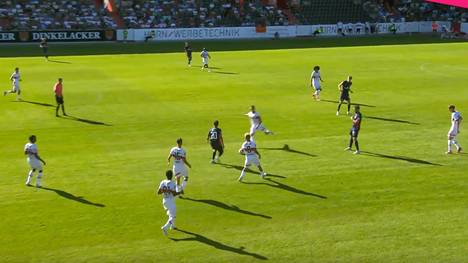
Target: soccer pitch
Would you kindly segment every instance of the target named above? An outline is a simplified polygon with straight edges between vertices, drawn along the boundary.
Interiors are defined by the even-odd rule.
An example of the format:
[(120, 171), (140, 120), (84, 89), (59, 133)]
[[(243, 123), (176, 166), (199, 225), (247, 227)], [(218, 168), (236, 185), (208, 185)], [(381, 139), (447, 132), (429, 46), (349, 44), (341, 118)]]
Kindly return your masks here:
[[(15, 66), (21, 69), (23, 102), (15, 102), (14, 94), (0, 98), (0, 256), (0, 262), (381, 262), (466, 262), (468, 242), (468, 154), (445, 155), (450, 118), (447, 106), (454, 103), (462, 115), (468, 117), (466, 80), (468, 69), (468, 50), (466, 43), (286, 49), (211, 52), (212, 73), (201, 71), (198, 53), (194, 52), (194, 66), (188, 69), (184, 53), (77, 56), (52, 57), (52, 63), (40, 57), (0, 58), (0, 76), (3, 90), (11, 87), (8, 79)], [(166, 159), (178, 136), (183, 138), (188, 160), (192, 165), (184, 199), (177, 199), (177, 231), (170, 231), (167, 238), (160, 229), (167, 219), (156, 190), (168, 167)], [(253, 173), (248, 173), (242, 184), (237, 181), (244, 158), (237, 152), (249, 127), (248, 117), (244, 116), (251, 104), (256, 105), (266, 126), (276, 133), (270, 136), (258, 133), (255, 138), (262, 157), (261, 162), (269, 176), (264, 179)], [(355, 155), (342, 150), (347, 146), (351, 121), (343, 104), (340, 116), (335, 116), (338, 96), (337, 84), (349, 75), (353, 76), (352, 102), (361, 104), (363, 119), (359, 139), (362, 155)], [(42, 189), (23, 186), (29, 170), (22, 150), (30, 134), (36, 134), (40, 156), (46, 160)], [(219, 119), (226, 147), (220, 164), (210, 164), (211, 151), (205, 137), (214, 119)], [(55, 104), (52, 87), (58, 77), (63, 77), (65, 105), (69, 117), (55, 117)], [(313, 101), (309, 78), (313, 65), (320, 65), (323, 81), (322, 102)], [(457, 140), (468, 150), (467, 124), (463, 123)]]

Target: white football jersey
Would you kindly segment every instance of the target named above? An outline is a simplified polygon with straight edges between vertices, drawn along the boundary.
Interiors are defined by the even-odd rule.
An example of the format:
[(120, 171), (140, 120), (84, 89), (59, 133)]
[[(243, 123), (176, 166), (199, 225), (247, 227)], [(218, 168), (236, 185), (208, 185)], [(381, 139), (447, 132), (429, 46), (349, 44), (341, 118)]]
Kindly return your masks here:
[(260, 122), (260, 114), (257, 112), (253, 112), (251, 111), (246, 114), (250, 119), (252, 125), (258, 125)]
[(18, 72), (13, 72), (10, 78), (11, 80), (12, 78), (13, 83), (18, 83), (20, 78), (20, 74), (19, 72), (17, 73)]
[(452, 125), (451, 129), (454, 130), (454, 129), (458, 129), (459, 121), (461, 117), (461, 114), (457, 111), (456, 111), (452, 113), (451, 116)]
[(208, 51), (202, 51), (201, 53), (201, 57), (205, 59), (209, 57), (209, 55)]
[(256, 155), (256, 154), (254, 150), (255, 148), (256, 150), (256, 146), (255, 142), (251, 141), (246, 141), (242, 144), (241, 148), (247, 156), (252, 155)]
[[(176, 186), (174, 182), (166, 179), (166, 180), (161, 181), (158, 191), (161, 190), (165, 190), (176, 191)], [(170, 192), (163, 192), (163, 194), (162, 194), (164, 199), (173, 199), (174, 197), (174, 195)]]
[(38, 153), (37, 145), (29, 142), (29, 143), (26, 144), (24, 148), (24, 151), (28, 153), (27, 154), (28, 159), (37, 159), (35, 155), (35, 154), (39, 154)]
[(173, 147), (170, 151), (170, 155), (174, 158), (174, 164), (184, 164), (183, 159), (185, 159), (186, 155), (185, 149), (177, 147)]
[(313, 71), (311, 75), (312, 80), (315, 85), (320, 84), (320, 80), (321, 74), (320, 76), (320, 71), (316, 72), (317, 71)]

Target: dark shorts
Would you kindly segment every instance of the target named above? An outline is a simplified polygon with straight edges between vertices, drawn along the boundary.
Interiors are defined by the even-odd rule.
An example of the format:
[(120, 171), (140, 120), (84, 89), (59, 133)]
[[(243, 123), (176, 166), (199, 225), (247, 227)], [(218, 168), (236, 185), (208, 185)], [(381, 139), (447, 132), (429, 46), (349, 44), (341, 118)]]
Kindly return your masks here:
[(223, 148), (220, 142), (216, 141), (210, 141), (210, 144), (213, 150), (216, 150), (220, 152), (223, 152)]
[(357, 138), (359, 133), (359, 129), (353, 128), (351, 128), (350, 132), (350, 136), (356, 138)]
[(340, 97), (340, 101), (350, 101), (350, 99), (349, 94), (347, 95), (341, 95)]
[(63, 96), (56, 96), (55, 95), (57, 104), (63, 104), (64, 103)]

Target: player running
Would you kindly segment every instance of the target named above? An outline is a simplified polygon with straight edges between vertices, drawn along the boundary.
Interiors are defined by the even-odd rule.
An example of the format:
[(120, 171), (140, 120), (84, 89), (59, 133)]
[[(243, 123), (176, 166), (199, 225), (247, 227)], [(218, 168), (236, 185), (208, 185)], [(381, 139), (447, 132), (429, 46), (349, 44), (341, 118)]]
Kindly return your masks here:
[(347, 101), (347, 115), (351, 114), (350, 113), (351, 102), (349, 94), (350, 92), (352, 93), (351, 87), (352, 85), (352, 76), (348, 76), (347, 80), (342, 81), (338, 86), (339, 89), (341, 94), (340, 96), (340, 100), (338, 106), (336, 115), (338, 116), (340, 113), (340, 108), (343, 102), (346, 101)]
[(192, 55), (192, 49), (189, 43), (187, 42), (185, 42), (185, 46), (184, 48), (187, 58), (188, 62), (188, 66), (191, 67)]
[(210, 58), (211, 60), (211, 57), (206, 49), (207, 48), (203, 48), (203, 49), (200, 55), (202, 57), (202, 61), (203, 67), (202, 65), (202, 70), (206, 69), (204, 68), (208, 69), (208, 72), (211, 72), (211, 69), (210, 71), (208, 64)]
[(10, 77), (10, 81), (12, 81), (12, 89), (10, 90), (4, 91), (3, 95), (5, 96), (10, 93), (16, 93), (16, 99), (17, 101), (21, 100), (21, 91), (19, 83), (21, 80), (20, 72), (18, 67), (16, 67), (15, 70)]
[(452, 154), (452, 144), (456, 145), (457, 150), (457, 154), (458, 153), (462, 152), (462, 148), (458, 143), (456, 140), (456, 136), (460, 133), (460, 124), (463, 119), (460, 113), (455, 109), (455, 105), (450, 105), (449, 108), (449, 112), (451, 112), (451, 118), (452, 124), (450, 129), (448, 133), (448, 150), (445, 154)]
[(253, 137), (257, 129), (258, 130), (262, 131), (267, 135), (273, 135), (273, 132), (267, 129), (263, 124), (262, 119), (259, 113), (255, 111), (257, 110), (256, 109), (254, 105), (251, 105), (250, 110), (251, 111), (245, 114), (246, 115), (250, 118), (251, 125), (250, 132), (250, 136), (253, 140)]
[(59, 117), (58, 112), (61, 105), (63, 115), (66, 116), (68, 115), (65, 113), (63, 95), (63, 86), (62, 82), (63, 82), (62, 78), (59, 78), (57, 83), (54, 86), (54, 91), (57, 105), (56, 110), (56, 117)]
[(161, 182), (157, 191), (158, 195), (163, 194), (163, 201), (162, 203), (168, 217), (167, 223), (160, 228), (166, 236), (168, 229), (175, 229), (176, 207), (174, 197), (180, 194), (180, 193), (176, 191), (176, 186), (172, 180), (173, 174), (172, 170), (166, 170), (166, 179)]
[(47, 39), (45, 38), (41, 38), (40, 47), (41, 48), (46, 59), (47, 61), (48, 59), (48, 46)]
[(239, 148), (239, 153), (243, 155), (245, 155), (245, 161), (243, 169), (239, 178), (238, 179), (239, 182), (242, 182), (243, 178), (244, 178), (246, 169), (248, 169), (249, 166), (253, 164), (258, 167), (258, 168), (260, 172), (260, 176), (263, 178), (267, 175), (262, 168), (260, 164), (260, 162), (261, 156), (256, 147), (256, 146), (255, 142), (251, 140), (251, 138), (250, 134), (246, 133), (244, 136), (245, 140), (240, 149)]
[(36, 140), (36, 136), (32, 134), (29, 138), (29, 142), (25, 145), (24, 150), (25, 155), (27, 155), (27, 161), (31, 169), (28, 174), (28, 176), (26, 182), (26, 186), (31, 186), (31, 182), (33, 175), (33, 173), (37, 170), (38, 170), (38, 174), (36, 178), (36, 187), (40, 188), (41, 186), (41, 179), (43, 174), (42, 165), (42, 164), (46, 165), (46, 163), (43, 159), (42, 160), (38, 154), (38, 149), (36, 143), (35, 145)]
[(314, 89), (315, 91), (313, 95), (315, 99), (315, 100), (320, 101), (321, 82), (323, 82), (320, 72), (320, 68), (319, 66), (315, 66), (313, 71), (311, 75), (311, 85)]
[[(185, 166), (186, 165), (190, 168), (191, 168), (191, 164), (187, 161), (186, 156), (186, 152), (182, 147), (182, 138), (178, 138), (176, 142), (177, 142), (177, 146), (172, 148), (169, 155), (167, 159), (168, 161), (168, 166), (170, 163), (171, 158), (174, 158), (173, 165), (173, 172), (176, 177), (176, 191), (181, 193), (182, 195), (185, 188), (186, 184), (188, 180), (188, 174), (187, 170)], [(182, 177), (184, 177), (184, 179), (181, 186), (180, 179)]]
[[(218, 120), (215, 120), (213, 124), (215, 126), (209, 130), (207, 138), (207, 141), (209, 141), (212, 149), (213, 150), (211, 162), (213, 164), (217, 162), (222, 155), (224, 151), (224, 144), (222, 134), (222, 132), (220, 128), (218, 128), (219, 122)], [(218, 152), (218, 156), (216, 158), (216, 156), (217, 151)]]
[(362, 115), (360, 111), (360, 106), (356, 104), (355, 109), (355, 113), (353, 117), (351, 117), (353, 123), (352, 127), (350, 131), (350, 138), (349, 145), (345, 150), (351, 151), (352, 149), (353, 141), (357, 150), (353, 153), (356, 154), (360, 154), (359, 146), (358, 141), (358, 136), (360, 128), (362, 117)]

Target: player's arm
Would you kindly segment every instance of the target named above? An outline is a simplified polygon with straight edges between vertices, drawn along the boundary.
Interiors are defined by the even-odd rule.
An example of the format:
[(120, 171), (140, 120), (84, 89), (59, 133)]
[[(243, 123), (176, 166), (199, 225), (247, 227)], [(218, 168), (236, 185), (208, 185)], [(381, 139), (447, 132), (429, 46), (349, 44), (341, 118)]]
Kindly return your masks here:
[(208, 133), (207, 138), (207, 142), (209, 142), (211, 133), (211, 129)]
[(219, 135), (219, 139), (222, 147), (224, 148), (224, 142), (221, 132)]
[(167, 157), (168, 165), (170, 164), (171, 157), (172, 159), (172, 154), (169, 154), (168, 159)]
[(342, 91), (344, 81), (342, 81), (338, 86), (339, 91)]
[(40, 157), (37, 153), (34, 153), (34, 156), (39, 160), (45, 165), (46, 165), (46, 162), (41, 158)]
[(319, 78), (322, 83), (323, 82), (324, 82), (322, 78), (321, 77), (320, 75)]
[(259, 152), (256, 148), (252, 148), (254, 149), (250, 149), (253, 151), (257, 154), (258, 158), (261, 159), (261, 156)]
[(188, 162), (186, 158), (183, 158), (183, 162), (190, 168), (191, 168), (191, 164)]
[(241, 154), (245, 153), (244, 152), (244, 148), (242, 147), (237, 151)]

